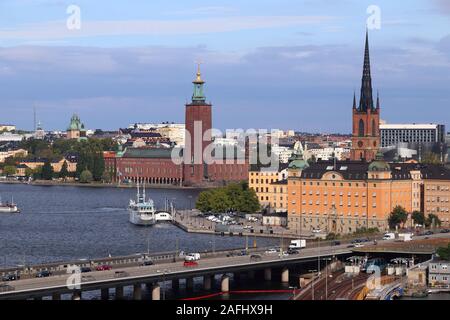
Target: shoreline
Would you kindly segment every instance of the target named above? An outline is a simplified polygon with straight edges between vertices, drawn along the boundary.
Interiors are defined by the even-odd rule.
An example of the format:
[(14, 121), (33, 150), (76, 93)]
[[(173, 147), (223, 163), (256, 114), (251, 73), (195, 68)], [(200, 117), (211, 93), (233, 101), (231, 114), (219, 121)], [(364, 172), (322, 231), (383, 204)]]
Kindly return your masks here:
[[(69, 187), (67, 186), (76, 187), (80, 187), (103, 188), (133, 188), (137, 187), (133, 184), (123, 184), (99, 183), (86, 183), (86, 184), (75, 182), (46, 181), (42, 180), (34, 181), (29, 183), (25, 183), (20, 181), (1, 181), (0, 179), (0, 184), (15, 184), (35, 186), (58, 186)], [(195, 187), (185, 186), (165, 185), (147, 184), (145, 188), (154, 189), (160, 189), (183, 190), (207, 190), (213, 187)]]

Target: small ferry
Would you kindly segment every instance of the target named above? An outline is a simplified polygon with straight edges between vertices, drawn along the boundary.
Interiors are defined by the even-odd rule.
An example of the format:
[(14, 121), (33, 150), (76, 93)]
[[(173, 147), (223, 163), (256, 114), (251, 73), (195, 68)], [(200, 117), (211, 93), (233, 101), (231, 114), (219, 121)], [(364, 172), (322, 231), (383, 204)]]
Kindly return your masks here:
[(137, 185), (137, 195), (136, 200), (130, 199), (128, 208), (129, 212), (129, 221), (133, 224), (143, 226), (148, 226), (156, 224), (156, 218), (155, 216), (156, 212), (153, 200), (149, 198), (150, 199), (145, 200), (145, 184), (142, 189), (142, 194), (140, 191), (139, 182)]

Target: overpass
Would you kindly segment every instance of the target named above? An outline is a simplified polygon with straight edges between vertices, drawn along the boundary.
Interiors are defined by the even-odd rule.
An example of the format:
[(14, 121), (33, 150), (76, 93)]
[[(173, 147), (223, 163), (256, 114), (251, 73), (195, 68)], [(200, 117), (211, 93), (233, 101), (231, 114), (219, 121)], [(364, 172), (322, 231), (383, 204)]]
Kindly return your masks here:
[(157, 263), (149, 266), (132, 266), (103, 271), (95, 271), (78, 274), (59, 274), (44, 278), (31, 278), (17, 280), (9, 283), (9, 288), (0, 291), (0, 299), (39, 299), (50, 296), (55, 300), (61, 299), (61, 294), (72, 294), (72, 299), (80, 299), (83, 291), (101, 290), (102, 299), (108, 299), (110, 289), (115, 288), (116, 299), (123, 299), (123, 287), (128, 286), (133, 286), (133, 299), (138, 300), (142, 298), (142, 285), (145, 284), (151, 291), (153, 300), (160, 300), (160, 282), (172, 281), (173, 288), (178, 288), (180, 279), (186, 279), (186, 286), (193, 288), (193, 277), (203, 277), (204, 290), (210, 290), (216, 275), (221, 275), (220, 284), (222, 292), (229, 292), (230, 273), (237, 277), (242, 273), (247, 273), (250, 278), (255, 277), (255, 271), (264, 270), (264, 280), (271, 280), (273, 268), (281, 270), (281, 282), (285, 283), (289, 282), (289, 268), (302, 263), (316, 261), (320, 258), (347, 255), (352, 253), (346, 245), (330, 247), (322, 247), (319, 254), (318, 247), (302, 249), (299, 254), (284, 256), (277, 254), (268, 254), (260, 253), (261, 259), (253, 262), (249, 255), (241, 256), (231, 256), (209, 257), (199, 260), (197, 266), (185, 267), (182, 261)]

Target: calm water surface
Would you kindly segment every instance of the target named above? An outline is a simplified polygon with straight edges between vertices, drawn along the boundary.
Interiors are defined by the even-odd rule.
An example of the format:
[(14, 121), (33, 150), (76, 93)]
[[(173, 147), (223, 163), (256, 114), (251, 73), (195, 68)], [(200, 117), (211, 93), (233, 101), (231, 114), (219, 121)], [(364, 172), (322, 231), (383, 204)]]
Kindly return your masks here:
[[(126, 208), (130, 198), (135, 196), (136, 190), (131, 188), (100, 188), (61, 186), (34, 186), (22, 184), (0, 184), (0, 195), (4, 201), (10, 200), (12, 196), (21, 209), (20, 215), (0, 214), (0, 266), (14, 266), (20, 264), (27, 264), (76, 259), (124, 255), (147, 251), (147, 238), (150, 238), (149, 245), (150, 252), (156, 252), (176, 250), (176, 242), (178, 238), (180, 250), (195, 251), (211, 250), (213, 235), (189, 234), (169, 224), (161, 224), (147, 228), (133, 225), (128, 222), (128, 214)], [(174, 202), (177, 208), (188, 208), (195, 203), (199, 190), (147, 189), (147, 195), (153, 199), (158, 208), (162, 208), (166, 198)], [(245, 238), (235, 237), (221, 237), (220, 241), (215, 241), (216, 249), (222, 249), (245, 247)], [(257, 240), (258, 247), (277, 244), (278, 240), (261, 238)]]

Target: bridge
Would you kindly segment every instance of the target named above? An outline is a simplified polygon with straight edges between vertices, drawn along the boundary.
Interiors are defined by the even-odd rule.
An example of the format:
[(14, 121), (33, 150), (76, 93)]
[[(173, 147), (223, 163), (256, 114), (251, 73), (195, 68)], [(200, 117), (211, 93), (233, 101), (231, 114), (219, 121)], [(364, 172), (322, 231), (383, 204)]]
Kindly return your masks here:
[[(104, 271), (95, 271), (78, 274), (80, 279), (74, 281), (76, 275), (64, 273), (58, 274), (43, 278), (30, 278), (22, 279), (11, 282), (9, 290), (0, 291), (0, 299), (40, 299), (51, 296), (55, 300), (61, 299), (61, 294), (72, 294), (72, 299), (81, 299), (82, 292), (100, 290), (102, 299), (108, 299), (110, 289), (115, 289), (115, 296), (117, 300), (123, 298), (123, 288), (127, 286), (133, 286), (133, 299), (138, 300), (142, 299), (142, 287), (144, 283), (152, 291), (152, 300), (159, 300), (161, 296), (160, 282), (171, 281), (174, 289), (178, 288), (181, 279), (186, 279), (186, 288), (193, 288), (193, 278), (202, 277), (204, 290), (211, 290), (216, 275), (220, 275), (220, 288), (222, 292), (229, 292), (230, 273), (236, 278), (245, 272), (249, 278), (255, 278), (255, 271), (263, 271), (264, 280), (272, 280), (272, 271), (276, 269), (281, 271), (281, 283), (289, 283), (289, 268), (302, 263), (310, 262), (327, 257), (334, 257), (351, 254), (350, 249), (346, 245), (330, 247), (322, 247), (319, 254), (317, 247), (304, 249), (298, 254), (285, 256), (277, 254), (270, 254), (260, 253), (260, 258), (253, 262), (250, 255), (238, 256), (210, 256), (199, 260), (197, 266), (185, 267), (182, 261), (159, 262), (149, 266), (136, 265)], [(74, 288), (78, 281), (79, 286)]]

